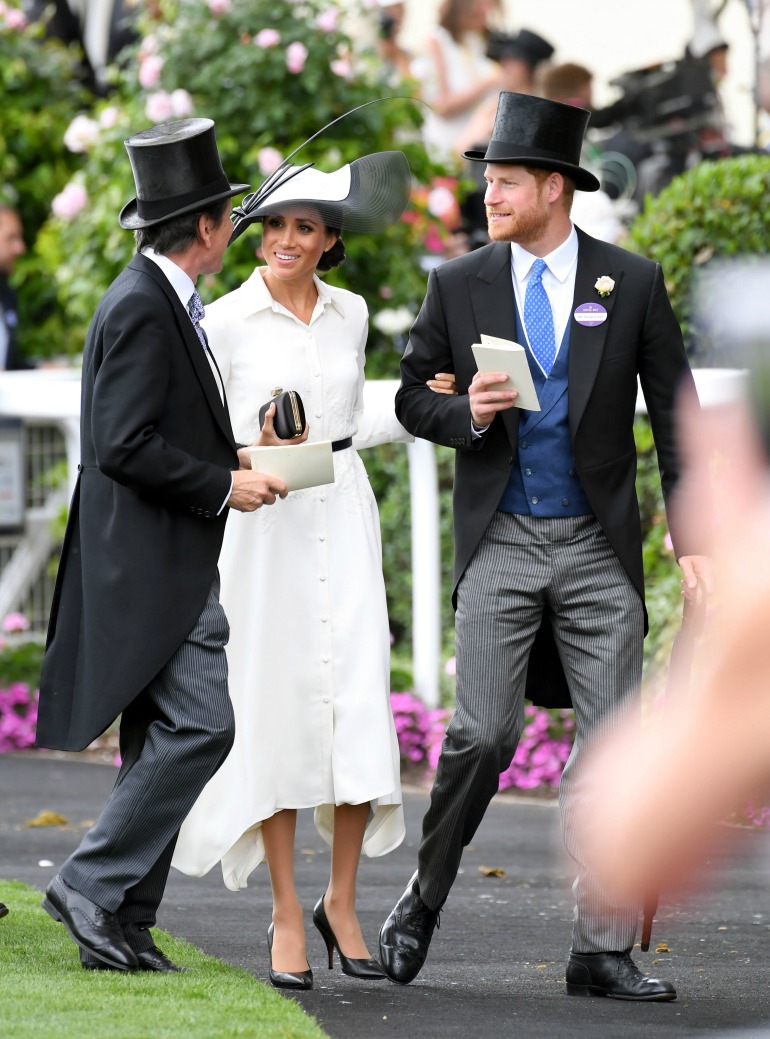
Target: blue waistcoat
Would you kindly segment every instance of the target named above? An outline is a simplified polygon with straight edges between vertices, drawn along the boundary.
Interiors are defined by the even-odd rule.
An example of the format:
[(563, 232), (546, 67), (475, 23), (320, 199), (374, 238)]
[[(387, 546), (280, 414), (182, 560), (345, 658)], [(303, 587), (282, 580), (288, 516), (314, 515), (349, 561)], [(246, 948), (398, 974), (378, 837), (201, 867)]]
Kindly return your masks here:
[(528, 361), (542, 411), (536, 412), (522, 409), (520, 413), (517, 460), (498, 508), (505, 512), (543, 517), (589, 515), (593, 512), (577, 474), (568, 422), (568, 363), (570, 328), (569, 321), (555, 362), (547, 380), (529, 349), (519, 313), (516, 306), (516, 340), (525, 346)]

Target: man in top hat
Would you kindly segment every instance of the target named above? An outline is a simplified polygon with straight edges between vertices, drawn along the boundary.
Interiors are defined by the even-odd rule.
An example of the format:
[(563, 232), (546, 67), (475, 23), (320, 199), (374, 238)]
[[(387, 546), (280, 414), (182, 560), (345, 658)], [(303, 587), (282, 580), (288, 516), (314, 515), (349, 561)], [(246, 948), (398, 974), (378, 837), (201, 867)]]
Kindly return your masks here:
[(178, 829), (202, 788), (229, 752), (234, 734), (225, 653), (229, 625), (218, 601), (217, 562), (229, 508), (250, 512), (286, 493), (285, 484), (247, 469), (247, 452), (236, 449), (221, 382), (199, 323), (204, 311), (194, 285), (199, 275), (219, 272), (231, 234), (231, 199), (249, 186), (230, 183), (221, 166), (211, 119), (191, 119), (152, 127), (126, 140), (138, 195), (121, 210), (120, 225), (135, 232), (137, 254), (107, 290), (91, 322), (83, 358), (81, 460), (58, 571), (40, 687), (37, 746), (73, 751), (85, 748), (120, 715), (121, 769), (104, 811), (47, 887), (43, 908), (66, 927), (80, 949), (84, 968), (169, 972), (179, 970), (155, 945), (150, 931), (163, 894)]
[[(581, 862), (581, 836), (572, 824), (581, 762), (600, 723), (625, 705), (640, 683), (646, 620), (633, 427), (639, 377), (654, 430), (664, 493), (668, 499), (679, 476), (673, 413), (678, 394), (695, 388), (659, 265), (586, 235), (570, 222), (573, 190), (596, 191), (599, 181), (578, 163), (589, 112), (524, 94), (503, 93), (487, 150), (465, 153), (468, 160), (485, 163), (486, 203), (491, 244), (434, 268), (402, 362), (395, 412), (410, 433), (456, 449), (454, 505), (457, 680), (455, 713), (447, 731), (423, 827), (417, 871), (379, 933), (381, 964), (392, 979), (406, 984), (418, 974), (461, 860), (516, 749), (523, 724), (524, 695), (545, 706), (574, 706), (576, 739), (561, 782), (560, 799), (564, 840), (577, 868), (575, 919), (567, 971), (567, 992), (639, 1000), (669, 1000), (677, 995), (671, 983), (643, 976), (629, 955), (637, 926), (638, 906), (610, 905)], [(502, 372), (479, 373), (471, 349), (484, 333), (523, 344), (541, 410), (519, 410), (516, 389)], [(671, 529), (687, 593), (692, 595), (708, 566), (684, 533)], [(434, 395), (424, 384), (438, 372), (455, 372), (458, 396)]]

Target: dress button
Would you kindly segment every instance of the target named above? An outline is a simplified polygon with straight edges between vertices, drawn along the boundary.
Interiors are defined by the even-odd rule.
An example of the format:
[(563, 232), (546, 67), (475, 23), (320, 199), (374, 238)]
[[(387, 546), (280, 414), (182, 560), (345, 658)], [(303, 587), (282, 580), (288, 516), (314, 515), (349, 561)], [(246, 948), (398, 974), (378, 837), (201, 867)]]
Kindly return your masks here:
[(329, 656), (323, 656), (322, 660), (323, 660), (324, 663), (328, 663), (329, 661)]
[(325, 575), (321, 575), (319, 578), (319, 579), (321, 582), (325, 582), (326, 581), (326, 577)]
[(538, 497), (534, 497), (531, 499), (531, 503), (533, 504), (537, 504), (539, 503), (539, 499)]
[(328, 619), (328, 617), (324, 615), (320, 617), (322, 623), (327, 623)]
[(315, 377), (319, 377), (320, 375), (320, 371), (318, 370), (314, 370), (313, 372), (313, 376)]
[(326, 704), (327, 704), (330, 702), (328, 697), (324, 697), (323, 699), (323, 703)]
[(525, 475), (528, 476), (532, 475), (532, 470), (529, 468), (528, 468), (524, 470)]
[(561, 502), (563, 506), (568, 506), (569, 504), (569, 500), (565, 498)]
[(206, 518), (210, 518), (211, 516), (211, 515), (210, 511), (206, 510), (204, 513), (204, 517)]
[(322, 502), (325, 502), (326, 500), (326, 495), (324, 494), (322, 495), (321, 495), (319, 500)]
[(522, 449), (527, 449), (529, 445), (528, 446), (528, 442), (524, 441), (520, 445)]
[(324, 535), (319, 535), (319, 541), (323, 542), (324, 541), (326, 540), (326, 536)]
[(322, 412), (321, 410), (317, 410), (315, 413), (315, 417), (319, 418), (322, 417)]

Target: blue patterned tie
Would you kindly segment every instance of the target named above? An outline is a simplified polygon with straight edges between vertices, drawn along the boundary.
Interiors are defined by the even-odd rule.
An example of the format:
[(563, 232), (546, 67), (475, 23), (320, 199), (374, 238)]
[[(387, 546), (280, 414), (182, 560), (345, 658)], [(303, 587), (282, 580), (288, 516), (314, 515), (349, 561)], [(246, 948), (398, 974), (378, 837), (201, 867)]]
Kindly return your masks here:
[(188, 302), (188, 309), (194, 328), (203, 347), (207, 350), (207, 341), (205, 333), (200, 324), (201, 319), (205, 316), (205, 309), (197, 290), (194, 290)]
[(552, 309), (545, 289), (542, 284), (542, 276), (547, 267), (544, 260), (538, 259), (534, 262), (525, 295), (524, 308), (524, 323), (532, 352), (547, 377), (552, 367), (556, 356), (555, 337)]

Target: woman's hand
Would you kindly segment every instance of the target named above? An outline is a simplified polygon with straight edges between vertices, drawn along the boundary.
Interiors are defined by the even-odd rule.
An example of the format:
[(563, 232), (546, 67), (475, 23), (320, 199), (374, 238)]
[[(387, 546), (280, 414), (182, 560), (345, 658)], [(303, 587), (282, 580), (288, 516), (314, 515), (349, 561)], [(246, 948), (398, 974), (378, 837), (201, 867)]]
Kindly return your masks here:
[(457, 395), (456, 379), (453, 373), (437, 373), (433, 379), (427, 380), (427, 386), (436, 393), (448, 395)]
[(273, 420), (276, 412), (276, 407), (275, 403), (271, 403), (265, 415), (263, 426), (255, 446), (285, 446), (291, 444), (299, 444), (307, 441), (309, 430), (309, 424), (306, 423), (305, 427), (301, 435), (287, 439), (281, 439), (276, 435), (273, 424)]

